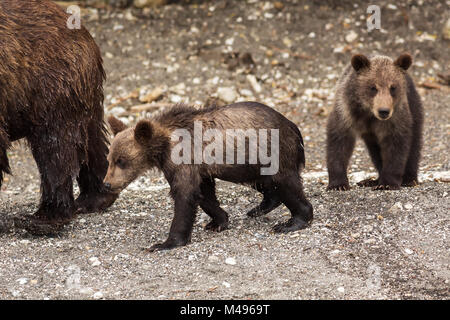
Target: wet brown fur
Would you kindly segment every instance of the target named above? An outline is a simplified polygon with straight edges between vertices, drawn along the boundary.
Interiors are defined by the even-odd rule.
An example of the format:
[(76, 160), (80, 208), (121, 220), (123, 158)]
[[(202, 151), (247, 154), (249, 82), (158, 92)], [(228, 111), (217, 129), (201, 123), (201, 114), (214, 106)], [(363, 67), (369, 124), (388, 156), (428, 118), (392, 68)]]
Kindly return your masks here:
[[(291, 210), (292, 217), (288, 222), (274, 226), (277, 232), (287, 232), (303, 228), (312, 220), (312, 207), (304, 195), (300, 175), (305, 163), (302, 137), (297, 126), (271, 108), (255, 102), (244, 102), (222, 107), (211, 107), (199, 109), (184, 105), (178, 105), (152, 119), (141, 120), (134, 128), (125, 129), (112, 117), (109, 122), (116, 136), (112, 143), (108, 157), (110, 163), (105, 181), (113, 191), (118, 192), (147, 169), (156, 168), (163, 172), (171, 187), (171, 194), (175, 202), (175, 215), (167, 242), (153, 246), (151, 250), (168, 249), (185, 244), (189, 242), (196, 211), (198, 205), (213, 219), (205, 228), (220, 231), (228, 227), (228, 214), (220, 207), (215, 194), (215, 178), (248, 185), (264, 194), (264, 199), (260, 205), (248, 212), (249, 216), (258, 216), (269, 212), (283, 203)], [(279, 129), (279, 171), (274, 175), (260, 175), (261, 164), (249, 164), (247, 154), (245, 164), (173, 164), (170, 151), (177, 142), (171, 142), (171, 133), (176, 129), (187, 129), (193, 138), (194, 121), (202, 121), (204, 131), (210, 128), (219, 129), (225, 138), (225, 129)]]
[[(0, 177), (10, 172), (6, 151), (14, 140), (25, 138), (30, 146), (41, 176), (41, 201), (39, 209), (32, 219), (58, 224), (62, 221), (69, 221), (76, 211), (93, 211), (109, 206), (114, 200), (116, 196), (105, 193), (102, 181), (107, 169), (106, 155), (108, 150), (103, 119), (103, 92), (102, 85), (105, 77), (99, 48), (85, 28), (71, 30), (66, 25), (69, 15), (51, 1), (43, 0), (18, 1), (14, 0), (1, 0), (0, 5)], [(76, 202), (73, 197), (72, 178), (77, 178), (81, 192)]]
[(418, 181), (417, 177), (422, 143), (423, 111), (420, 97), (411, 78), (406, 71), (413, 61), (409, 54), (403, 54), (394, 61), (384, 56), (376, 56), (370, 59), (362, 55), (355, 55), (352, 59), (352, 64), (346, 68), (337, 85), (335, 105), (327, 123), (327, 161), (329, 176), (329, 182), (328, 189), (345, 190), (350, 188), (347, 177), (347, 168), (357, 137), (361, 137), (365, 142), (373, 163), (379, 174), (378, 180), (365, 180), (359, 183), (360, 186), (371, 186), (375, 189), (398, 189), (400, 185), (409, 186), (417, 185)]

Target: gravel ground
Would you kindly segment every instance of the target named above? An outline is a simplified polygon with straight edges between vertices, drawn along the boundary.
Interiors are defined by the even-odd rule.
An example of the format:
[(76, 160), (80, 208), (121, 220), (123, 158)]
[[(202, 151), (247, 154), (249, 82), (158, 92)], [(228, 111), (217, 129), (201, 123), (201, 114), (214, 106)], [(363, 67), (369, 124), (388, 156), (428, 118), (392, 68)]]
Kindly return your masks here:
[[(270, 230), (277, 222), (288, 219), (288, 211), (283, 205), (263, 218), (247, 218), (245, 212), (262, 199), (253, 190), (226, 182), (218, 182), (219, 200), (230, 214), (230, 229), (220, 233), (203, 231), (208, 218), (200, 209), (189, 246), (150, 254), (145, 249), (166, 239), (172, 218), (173, 204), (168, 194), (168, 185), (158, 172), (150, 172), (129, 186), (107, 212), (80, 216), (55, 237), (34, 237), (21, 230), (3, 228), (0, 234), (0, 299), (387, 299), (450, 299), (449, 188), (448, 181), (450, 168), (449, 147), (449, 87), (438, 81), (438, 75), (450, 72), (450, 41), (442, 39), (443, 27), (449, 17), (449, 1), (378, 1), (382, 9), (381, 30), (366, 32), (366, 5), (361, 1), (342, 1), (338, 7), (331, 1), (249, 1), (206, 1), (184, 6), (173, 4), (153, 9), (83, 8), (83, 21), (102, 49), (107, 73), (105, 109), (131, 123), (178, 101), (199, 105), (215, 102), (257, 100), (272, 106), (299, 125), (305, 140), (307, 163), (304, 175), (306, 193), (315, 208), (315, 220), (309, 229), (285, 235), (275, 234)], [(333, 86), (352, 53), (382, 53), (394, 57), (404, 51), (410, 51), (415, 58), (411, 73), (422, 95), (426, 112), (425, 136), (420, 187), (387, 192), (354, 188), (347, 192), (325, 192), (327, 180), (324, 154), (326, 117), (332, 105)], [(37, 170), (28, 148), (23, 142), (8, 152), (14, 176), (6, 177), (0, 195), (2, 222), (20, 213), (34, 213), (39, 201), (39, 179)], [(362, 143), (358, 143), (350, 167), (352, 183), (374, 172)], [(143, 105), (148, 112), (136, 113), (132, 107)], [(159, 97), (152, 102), (147, 95), (156, 91)], [(431, 84), (439, 89), (424, 89)]]

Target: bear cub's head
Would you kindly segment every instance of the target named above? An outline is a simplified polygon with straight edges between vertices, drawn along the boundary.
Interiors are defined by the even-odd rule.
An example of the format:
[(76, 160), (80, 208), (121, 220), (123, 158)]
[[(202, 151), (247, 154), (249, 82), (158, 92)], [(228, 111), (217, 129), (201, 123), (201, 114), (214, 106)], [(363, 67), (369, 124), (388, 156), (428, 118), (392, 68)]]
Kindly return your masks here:
[(361, 54), (354, 55), (351, 60), (351, 64), (356, 74), (356, 83), (353, 89), (356, 94), (361, 105), (372, 112), (375, 117), (380, 120), (387, 120), (391, 118), (396, 109), (406, 104), (407, 100), (405, 73), (412, 63), (412, 57), (406, 53), (401, 55), (394, 61), (388, 57), (382, 56), (376, 56), (370, 59)]
[(117, 118), (110, 116), (108, 122), (115, 137), (112, 141), (107, 159), (109, 163), (107, 173), (104, 179), (104, 185), (110, 192), (118, 194), (137, 178), (147, 170), (157, 166), (159, 161), (167, 148), (168, 140), (159, 134), (153, 123), (149, 120), (142, 120), (137, 123), (136, 127), (129, 128)]

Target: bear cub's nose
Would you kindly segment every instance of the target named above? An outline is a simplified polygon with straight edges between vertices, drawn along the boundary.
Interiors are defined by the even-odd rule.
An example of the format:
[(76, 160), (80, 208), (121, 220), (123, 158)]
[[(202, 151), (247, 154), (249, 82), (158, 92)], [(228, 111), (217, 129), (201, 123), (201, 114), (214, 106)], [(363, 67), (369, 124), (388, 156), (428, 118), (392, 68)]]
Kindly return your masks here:
[(390, 114), (390, 110), (388, 109), (380, 109), (379, 111), (378, 109), (378, 114), (380, 118), (384, 119), (388, 118)]
[(104, 187), (108, 190), (112, 189), (111, 188), (111, 184), (109, 183), (104, 183)]

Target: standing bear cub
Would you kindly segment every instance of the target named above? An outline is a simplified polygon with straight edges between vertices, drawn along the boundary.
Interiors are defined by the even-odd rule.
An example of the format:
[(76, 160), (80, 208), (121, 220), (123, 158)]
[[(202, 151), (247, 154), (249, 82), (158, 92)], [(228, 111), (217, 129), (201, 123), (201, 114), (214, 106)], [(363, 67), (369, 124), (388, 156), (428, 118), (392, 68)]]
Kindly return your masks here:
[(175, 212), (168, 239), (164, 243), (151, 246), (150, 251), (169, 249), (187, 244), (190, 240), (197, 207), (199, 205), (212, 220), (204, 229), (219, 231), (228, 228), (228, 214), (220, 206), (215, 193), (215, 178), (248, 185), (263, 194), (263, 201), (256, 207), (249, 211), (248, 215), (254, 217), (266, 214), (283, 203), (290, 210), (292, 217), (286, 222), (274, 226), (274, 232), (288, 232), (305, 228), (313, 218), (313, 208), (304, 195), (300, 174), (305, 162), (302, 136), (296, 125), (268, 106), (253, 102), (242, 102), (222, 107), (211, 107), (199, 109), (183, 105), (178, 105), (152, 119), (141, 120), (134, 128), (128, 128), (116, 118), (110, 116), (108, 120), (115, 136), (108, 155), (109, 167), (104, 182), (109, 190), (117, 194), (135, 179), (149, 169), (156, 168), (162, 171), (170, 186), (170, 193), (174, 201)]
[(420, 97), (411, 78), (406, 72), (413, 60), (409, 54), (402, 54), (394, 61), (388, 57), (382, 56), (375, 56), (370, 59), (363, 55), (357, 54), (352, 57), (351, 64), (345, 70), (338, 82), (334, 108), (329, 117), (327, 127), (327, 162), (329, 177), (328, 190), (346, 190), (350, 188), (347, 176), (348, 163), (354, 148), (356, 137), (360, 137), (364, 140), (373, 163), (380, 176), (376, 180), (370, 179), (359, 182), (358, 186), (368, 186), (378, 190), (390, 190), (399, 189), (401, 185), (406, 186), (414, 186), (418, 184), (418, 170), (422, 141), (423, 111)]

